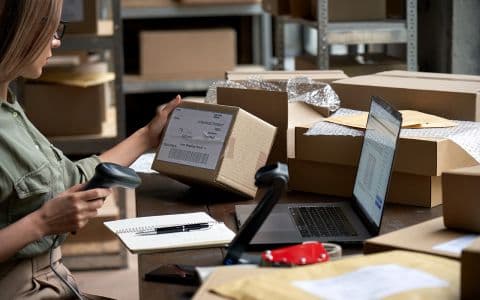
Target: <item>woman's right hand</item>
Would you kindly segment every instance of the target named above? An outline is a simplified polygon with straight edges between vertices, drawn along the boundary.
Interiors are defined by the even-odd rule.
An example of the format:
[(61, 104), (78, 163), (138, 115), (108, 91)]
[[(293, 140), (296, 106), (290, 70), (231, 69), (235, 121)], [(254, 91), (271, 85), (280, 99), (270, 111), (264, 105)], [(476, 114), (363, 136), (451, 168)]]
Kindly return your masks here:
[(44, 235), (58, 234), (77, 231), (86, 225), (89, 219), (97, 216), (97, 211), (103, 204), (104, 198), (111, 194), (111, 189), (96, 189), (81, 191), (85, 184), (79, 184), (71, 188), (48, 201), (37, 211), (40, 218), (40, 229)]

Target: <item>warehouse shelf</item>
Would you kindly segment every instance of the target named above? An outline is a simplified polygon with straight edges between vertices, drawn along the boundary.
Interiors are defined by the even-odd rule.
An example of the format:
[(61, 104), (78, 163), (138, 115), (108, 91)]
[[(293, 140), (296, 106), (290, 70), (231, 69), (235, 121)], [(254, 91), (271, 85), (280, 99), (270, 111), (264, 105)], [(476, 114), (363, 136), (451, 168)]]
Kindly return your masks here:
[(189, 92), (207, 90), (208, 88), (215, 80), (174, 80), (170, 81), (150, 79), (135, 75), (126, 75), (124, 78), (123, 88), (125, 94), (143, 93), (164, 92), (176, 92), (180, 91)]
[(276, 18), (276, 39), (275, 48), (277, 55), (278, 68), (284, 69), (284, 58), (285, 54), (284, 43), (284, 26), (287, 24), (297, 24), (302, 25), (308, 28), (313, 28), (317, 30), (317, 41), (318, 47), (317, 64), (319, 69), (329, 69), (329, 45), (336, 44), (343, 44), (347, 45), (358, 44), (380, 44), (403, 43), (407, 45), (407, 66), (409, 70), (415, 70), (418, 68), (417, 47), (417, 0), (405, 0), (407, 9), (405, 20), (391, 20), (364, 22), (328, 22), (328, 0), (317, 0), (317, 20), (314, 21), (282, 16)]

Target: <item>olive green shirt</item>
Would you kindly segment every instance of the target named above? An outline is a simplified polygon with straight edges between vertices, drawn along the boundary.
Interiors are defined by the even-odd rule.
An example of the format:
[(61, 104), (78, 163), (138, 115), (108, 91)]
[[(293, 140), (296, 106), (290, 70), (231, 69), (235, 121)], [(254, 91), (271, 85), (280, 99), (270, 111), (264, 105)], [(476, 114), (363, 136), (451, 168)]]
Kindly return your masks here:
[[(95, 167), (100, 161), (96, 155), (74, 162), (70, 160), (58, 149), (53, 146), (34, 126), (27, 118), (23, 109), (13, 95), (9, 92), (9, 101), (0, 101), (0, 228), (3, 228), (15, 222), (41, 207), (44, 203), (75, 184), (84, 182), (93, 176)], [(45, 252), (52, 246), (53, 236), (47, 236), (26, 246), (17, 253), (13, 259), (32, 257)]]

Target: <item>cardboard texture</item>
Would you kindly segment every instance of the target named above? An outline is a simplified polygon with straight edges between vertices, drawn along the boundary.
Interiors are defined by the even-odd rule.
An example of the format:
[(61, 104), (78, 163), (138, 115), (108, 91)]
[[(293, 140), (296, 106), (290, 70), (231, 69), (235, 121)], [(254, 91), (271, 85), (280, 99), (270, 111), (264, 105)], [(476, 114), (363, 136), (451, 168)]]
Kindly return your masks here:
[(168, 7), (175, 6), (177, 2), (178, 1), (172, 0), (121, 0), (121, 3), (122, 7)]
[[(230, 70), (234, 68), (236, 64), (236, 32), (232, 29), (224, 28), (222, 29), (188, 30), (154, 31), (144, 31), (140, 33), (140, 72), (142, 76), (162, 80), (183, 80), (206, 79), (222, 79), (226, 70)], [(184, 45), (196, 45), (193, 47), (188, 47)]]
[[(254, 184), (254, 175), (259, 168), (265, 165), (272, 146), (276, 131), (275, 127), (247, 112), (237, 107), (189, 102), (183, 102), (179, 108), (192, 110), (228, 114), (232, 114), (232, 120), (226, 134), (218, 160), (213, 169), (197, 167), (192, 165), (175, 163), (164, 160), (159, 160), (159, 154), (162, 149), (168, 127), (163, 133), (159, 149), (152, 165), (152, 169), (187, 183), (204, 184), (235, 192), (247, 196), (253, 197), (256, 193), (257, 188)], [(198, 126), (194, 124), (185, 124), (184, 130), (189, 131), (189, 126)]]
[(106, 110), (107, 106), (106, 91), (109, 87), (106, 83), (85, 88), (58, 84), (49, 84), (27, 83), (24, 89), (24, 97), (29, 100), (25, 102), (25, 111), (32, 123), (46, 136), (64, 136), (90, 134), (102, 134), (103, 124), (106, 120)]
[(480, 175), (480, 166), (472, 166), (474, 167), (462, 168), (448, 171), (442, 174), (443, 196), (444, 202), (443, 207), (443, 211), (445, 226), (452, 229), (456, 229), (480, 233), (480, 202), (479, 197)]
[[(353, 193), (353, 189), (356, 173), (356, 167), (344, 165), (324, 163), (294, 159), (289, 159), (288, 163), (290, 176), (289, 185), (289, 189), (293, 190), (345, 197), (351, 197)], [(442, 203), (441, 184), (441, 177), (437, 176), (426, 176), (394, 172), (391, 180), (390, 187), (386, 202), (425, 207), (433, 207)]]
[(290, 0), (262, 0), (262, 8), (267, 12), (275, 16), (286, 15), (290, 14)]
[(480, 286), (478, 283), (478, 272), (480, 269), (480, 239), (476, 239), (470, 246), (463, 250), (461, 257), (461, 299), (480, 299)]
[(406, 250), (431, 254), (457, 259), (460, 259), (461, 252), (459, 253), (434, 249), (434, 247), (439, 245), (465, 236), (467, 233), (460, 231), (456, 231), (445, 228), (443, 221), (443, 217), (440, 217), (408, 227), (386, 234), (382, 235), (366, 240), (364, 244), (364, 253), (368, 254), (399, 249), (400, 250)]
[[(331, 292), (321, 298), (326, 298), (330, 295), (341, 295), (345, 298), (349, 296), (355, 297), (360, 291), (355, 289), (367, 288), (359, 298), (365, 299), (458, 299), (459, 293), (460, 262), (436, 256), (404, 251), (393, 251), (390, 252), (364, 256), (355, 256), (336, 261), (293, 268), (278, 268), (278, 270), (259, 274), (252, 272), (250, 276), (211, 286), (214, 292), (230, 299), (274, 299), (278, 300), (297, 299), (318, 299), (322, 294), (320, 289), (318, 295), (306, 291), (298, 287), (296, 283), (304, 281), (308, 282), (312, 285), (328, 285), (322, 280), (328, 280), (329, 288), (336, 288), (341, 289), (345, 284), (344, 290)], [(376, 267), (375, 270), (379, 270), (394, 265), (396, 270), (413, 270), (423, 272), (446, 282), (446, 284), (434, 287), (401, 289), (390, 294), (379, 295), (372, 284), (372, 278), (366, 278), (364, 282), (357, 277), (354, 282), (353, 276), (359, 276), (359, 271), (369, 267)], [(386, 282), (380, 279), (376, 287), (379, 291), (398, 286), (398, 282)], [(223, 277), (228, 279), (230, 274), (238, 274), (238, 269), (223, 269)], [(376, 276), (382, 277), (378, 272)], [(346, 278), (352, 279), (347, 281)]]
[(68, 34), (92, 34), (102, 36), (106, 36), (113, 35), (114, 29), (113, 20), (100, 18), (100, 1), (94, 0), (83, 1), (73, 0), (64, 0), (62, 15), (62, 20), (67, 21), (68, 23)]
[(368, 111), (372, 95), (380, 96), (389, 102), (397, 109), (405, 109), (416, 110), (454, 120), (480, 121), (480, 76), (456, 75), (400, 71), (388, 71), (370, 75), (354, 77), (333, 82), (332, 86), (339, 96), (342, 102), (342, 107), (359, 110)]

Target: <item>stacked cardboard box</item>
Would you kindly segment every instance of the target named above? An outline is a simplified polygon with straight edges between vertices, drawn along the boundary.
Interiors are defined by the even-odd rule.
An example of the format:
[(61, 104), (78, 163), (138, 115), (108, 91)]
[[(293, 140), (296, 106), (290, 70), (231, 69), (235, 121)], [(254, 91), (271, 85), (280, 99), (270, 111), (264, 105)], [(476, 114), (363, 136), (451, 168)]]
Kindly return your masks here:
[(113, 35), (114, 29), (113, 19), (110, 17), (105, 19), (104, 16), (109, 16), (103, 10), (107, 11), (108, 7), (103, 6), (108, 2), (96, 0), (83, 1), (73, 0), (64, 0), (63, 6), (62, 17), (63, 20), (68, 22), (68, 34), (92, 34), (102, 36), (108, 36)]
[(224, 77), (225, 71), (233, 69), (236, 65), (236, 34), (233, 29), (223, 28), (217, 29), (146, 31), (140, 33), (140, 72), (142, 76), (146, 78), (153, 78), (157, 80), (184, 80), (207, 79), (220, 79)]

